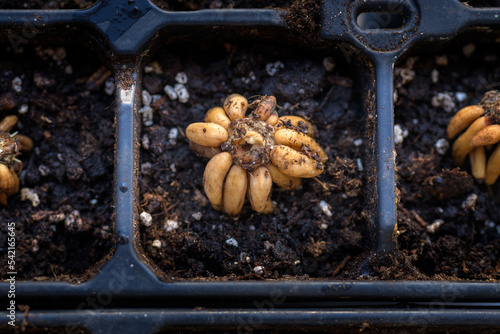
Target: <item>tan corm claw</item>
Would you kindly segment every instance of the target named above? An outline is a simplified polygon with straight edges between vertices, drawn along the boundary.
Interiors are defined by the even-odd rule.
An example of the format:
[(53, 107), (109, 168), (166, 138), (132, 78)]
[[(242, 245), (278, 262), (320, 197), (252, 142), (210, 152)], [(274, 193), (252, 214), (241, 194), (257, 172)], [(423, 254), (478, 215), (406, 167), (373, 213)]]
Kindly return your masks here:
[(222, 126), (214, 123), (209, 123), (200, 122), (196, 123), (193, 123), (188, 126), (186, 130), (186, 135), (189, 139), (195, 143), (203, 146), (207, 146), (214, 147), (219, 146), (223, 143), (228, 140), (228, 133), (226, 129)]
[(207, 112), (205, 118), (205, 122), (208, 123), (214, 123), (219, 125), (223, 127), (227, 130), (228, 129), (231, 122), (231, 121), (222, 107), (214, 107)]
[(224, 100), (223, 108), (227, 115), (231, 121), (236, 120), (234, 119), (244, 118), (248, 107), (248, 100), (244, 97), (239, 94), (231, 94)]
[(225, 212), (231, 215), (237, 215), (241, 210), (243, 206), (248, 186), (247, 172), (242, 168), (238, 165), (233, 165), (227, 174), (224, 186), (223, 203)]
[(486, 146), (495, 144), (500, 141), (500, 124), (493, 124), (481, 130), (470, 140), (470, 145), (473, 147)]
[(452, 150), (452, 156), (456, 164), (460, 166), (464, 164), (468, 155), (470, 158), (472, 175), (477, 179), (484, 179), (486, 184), (491, 185), (495, 183), (500, 173), (500, 153), (498, 144), (492, 153), (488, 153), (500, 140), (500, 93), (497, 91), (488, 91), (478, 105), (467, 106), (456, 113), (451, 120), (448, 126), (447, 131), (448, 137), (452, 139), (461, 132), (465, 130), (458, 138), (453, 145)]
[(18, 155), (20, 150), (25, 151), (30, 151), (33, 147), (33, 142), (29, 137), (17, 134), (10, 134), (9, 132), (16, 124), (19, 119), (15, 116), (7, 116), (0, 121), (0, 205), (7, 206), (7, 197), (18, 192), (19, 188), (19, 180), (18, 175), (22, 169), (22, 162), (16, 158)]
[(227, 152), (223, 152), (218, 154), (211, 158), (206, 167), (203, 178), (203, 183), (205, 192), (209, 200), (214, 208), (218, 210), (222, 209), (223, 197), (224, 181), (226, 176), (232, 165), (233, 161), (231, 155)]
[(447, 134), (449, 139), (453, 139), (457, 135), (464, 130), (470, 126), (475, 120), (484, 115), (484, 109), (477, 105), (472, 105), (463, 108), (456, 113), (452, 118), (449, 123), (447, 129)]
[[(276, 110), (276, 98), (272, 96), (260, 96), (249, 104), (246, 98), (238, 94), (231, 94), (226, 98), (222, 107), (214, 107), (207, 112), (204, 123), (191, 123), (186, 130), (186, 135), (190, 142), (191, 149), (201, 156), (210, 158), (204, 173), (203, 182), (205, 192), (214, 209), (223, 211), (230, 215), (239, 215), (247, 197), (254, 211), (266, 214), (273, 213), (274, 207), (271, 198), (272, 184), (274, 183), (286, 190), (294, 189), (300, 186), (302, 178), (310, 178), (321, 174), (324, 169), (323, 164), (329, 157), (313, 138), (316, 131), (311, 123), (298, 116), (284, 116), (280, 118)], [(252, 111), (246, 116), (248, 110)]]
[(310, 151), (312, 155), (313, 154), (317, 154), (321, 162), (325, 162), (328, 160), (328, 156), (326, 154), (316, 141), (307, 135), (300, 132), (294, 129), (289, 129), (283, 128), (276, 131), (275, 136), (276, 144), (282, 144), (290, 147), (297, 151), (306, 150)]
[(271, 175), (273, 182), (282, 188), (286, 190), (289, 190), (297, 188), (301, 185), (301, 180), (303, 180), (299, 177), (296, 177), (290, 176), (281, 172), (272, 162), (265, 166), (267, 167)]
[(465, 162), (467, 155), (471, 152), (474, 147), (471, 145), (471, 141), (474, 136), (479, 132), (484, 129), (491, 124), (490, 118), (483, 116), (478, 119), (471, 124), (464, 133), (460, 135), (453, 145), (452, 150), (452, 156), (454, 160), (457, 165), (462, 166)]
[(314, 138), (316, 137), (317, 131), (313, 124), (303, 118), (299, 116), (288, 115), (280, 117), (277, 126), (279, 128), (292, 128), (296, 129), (300, 132), (308, 135), (309, 137)]
[(481, 146), (479, 147), (475, 147), (470, 153), (471, 172), (474, 178), (481, 180), (485, 178), (486, 166), (486, 155), (485, 148)]
[(271, 160), (276, 167), (283, 173), (292, 177), (307, 178), (311, 178), (317, 176), (323, 172), (324, 167), (320, 162), (309, 157), (305, 154), (298, 151), (288, 146), (282, 145), (276, 145), (271, 152)]
[(495, 149), (491, 154), (487, 162), (485, 176), (485, 183), (488, 185), (493, 185), (497, 180), (500, 174), (500, 145), (497, 145)]
[(266, 167), (259, 167), (254, 171), (249, 173), (249, 179), (248, 198), (251, 205), (254, 210), (258, 212), (263, 212), (266, 207), (271, 191), (272, 185), (272, 179), (271, 175), (269, 171)]

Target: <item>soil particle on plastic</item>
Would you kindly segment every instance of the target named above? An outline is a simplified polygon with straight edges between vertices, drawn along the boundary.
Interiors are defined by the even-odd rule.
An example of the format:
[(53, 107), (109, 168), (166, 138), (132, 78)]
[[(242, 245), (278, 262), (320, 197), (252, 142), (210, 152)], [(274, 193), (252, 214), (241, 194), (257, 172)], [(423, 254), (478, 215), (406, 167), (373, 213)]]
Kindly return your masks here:
[(152, 2), (162, 9), (169, 11), (191, 11), (205, 9), (221, 9), (244, 8), (284, 8), (289, 7), (293, 0), (153, 0)]
[[(113, 98), (100, 91), (92, 92), (87, 90), (85, 84), (88, 78), (99, 69), (100, 63), (84, 50), (66, 47), (67, 55), (63, 60), (55, 60), (50, 57), (43, 59), (39, 56), (45, 48), (27, 48), (21, 53), (5, 52), (0, 64), (0, 94), (11, 93), (15, 97), (17, 106), (28, 104), (28, 112), (20, 114), (14, 109), (1, 112), (3, 116), (12, 114), (19, 117), (18, 125), (13, 129), (31, 137), (34, 142), (34, 151), (20, 155), (24, 168), (20, 176), (21, 188), (27, 188), (40, 202), (36, 207), (29, 201), (22, 201), (21, 192), (8, 198), (9, 206), (0, 208), (0, 261), (7, 264), (7, 224), (14, 222), (16, 239), (15, 267), (20, 279), (42, 279), (81, 281), (93, 275), (90, 269), (110, 253), (113, 235), (112, 222), (114, 147), (114, 123)], [(22, 78), (22, 90), (18, 93), (12, 93), (12, 80), (16, 77)], [(0, 271), (3, 278), (7, 268), (5, 265)], [(67, 74), (67, 65), (73, 68), (72, 74)], [(39, 82), (51, 83), (46, 85)]]
[(318, 1), (310, 0), (297, 0), (289, 7), (283, 16), (289, 27), (299, 32), (309, 39), (309, 42), (317, 41), (318, 37), (318, 33), (321, 26), (321, 8)]

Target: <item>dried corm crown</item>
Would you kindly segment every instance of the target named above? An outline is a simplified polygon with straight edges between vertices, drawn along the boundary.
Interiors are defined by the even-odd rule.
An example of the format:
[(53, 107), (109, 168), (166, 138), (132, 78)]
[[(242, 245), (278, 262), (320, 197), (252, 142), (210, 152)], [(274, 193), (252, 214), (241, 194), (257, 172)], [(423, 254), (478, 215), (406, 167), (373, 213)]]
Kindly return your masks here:
[[(202, 156), (210, 158), (203, 176), (204, 190), (214, 209), (233, 215), (239, 214), (247, 197), (254, 211), (268, 214), (273, 212), (273, 205), (270, 196), (273, 182), (284, 189), (293, 189), (299, 187), (302, 178), (309, 178), (317, 176), (325, 170), (323, 164), (328, 158), (325, 152), (313, 138), (315, 130), (311, 123), (298, 116), (288, 116), (278, 117), (276, 109), (276, 98), (272, 96), (262, 96), (250, 104), (245, 97), (238, 94), (231, 94), (226, 99), (223, 106), (210, 109), (205, 116), (205, 122), (191, 123), (186, 130), (186, 135), (190, 142), (191, 149)], [(252, 110), (249, 115), (245, 116), (248, 109)]]
[(484, 179), (486, 184), (491, 185), (496, 182), (500, 174), (500, 145), (496, 145), (500, 140), (500, 92), (492, 90), (486, 93), (478, 105), (474, 105), (468, 106), (458, 111), (451, 120), (447, 128), (447, 134), (449, 139), (453, 138), (463, 131), (452, 146), (452, 156), (456, 164), (460, 166), (464, 164), (467, 157), (469, 154), (471, 164), (472, 174), (476, 179)]

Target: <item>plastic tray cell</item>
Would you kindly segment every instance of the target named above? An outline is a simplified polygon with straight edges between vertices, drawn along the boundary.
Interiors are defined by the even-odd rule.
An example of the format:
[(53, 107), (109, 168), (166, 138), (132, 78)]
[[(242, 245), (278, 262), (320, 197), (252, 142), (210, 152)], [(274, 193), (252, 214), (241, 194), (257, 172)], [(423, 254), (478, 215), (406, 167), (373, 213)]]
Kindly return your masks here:
[[(113, 85), (112, 69), (103, 65), (95, 55), (81, 48), (36, 44), (18, 48), (16, 52), (11, 44), (4, 44), (5, 52), (1, 62), (2, 84), (2, 117), (17, 116), (18, 122), (11, 131), (30, 137), (34, 143), (34, 148), (28, 152), (23, 152), (17, 157), (24, 167), (19, 175), (21, 185), (19, 193), (8, 197), (8, 205), (1, 208), (2, 239), (7, 246), (7, 225), (15, 224), (16, 242), (16, 270), (18, 279), (48, 278), (55, 280), (84, 280), (93, 274), (85, 272), (110, 254), (113, 243), (112, 207), (113, 203), (114, 133), (113, 91), (104, 92), (105, 83)], [(9, 259), (6, 247), (2, 252), (2, 261), (7, 264)], [(7, 271), (7, 266), (2, 269), (3, 277)]]
[(481, 180), (476, 180), (472, 177), (469, 159), (460, 169), (451, 157), (452, 146), (457, 138), (449, 139), (446, 134), (446, 128), (452, 116), (462, 108), (479, 103), (486, 92), (498, 88), (495, 77), (497, 67), (492, 57), (494, 53), (487, 40), (472, 40), (465, 35), (435, 53), (420, 52), (401, 61), (396, 67), (397, 100), (395, 110), (395, 126), (398, 133), (396, 146), (400, 199), (398, 214), (399, 243), (403, 249), (416, 256), (414, 262), (417, 268), (429, 276), (444, 274), (470, 279), (480, 279), (486, 275), (498, 276), (496, 268), (498, 261), (498, 192), (495, 186), (488, 186)]
[[(362, 81), (357, 79), (354, 61), (348, 64), (340, 49), (329, 52), (301, 48), (294, 46), (247, 42), (234, 40), (218, 43), (212, 41), (202, 44), (166, 46), (145, 65), (142, 94), (151, 95), (152, 118), (145, 117), (150, 108), (142, 107), (140, 202), (142, 214), (152, 217), (152, 221), (141, 220), (141, 246), (160, 268), (169, 272), (166, 278), (221, 279), (238, 274), (249, 279), (308, 275), (315, 277), (336, 276), (347, 263), (356, 263), (355, 256), (360, 255), (357, 265), (364, 259), (362, 253), (370, 248), (372, 240), (369, 230), (371, 212), (365, 209), (368, 180), (364, 176), (365, 166), (369, 166), (366, 117), (364, 113)], [(277, 190), (271, 195), (276, 209), (273, 215), (257, 214), (246, 204), (238, 217), (231, 217), (213, 210), (204, 194), (202, 180), (207, 159), (196, 156), (181, 135), (190, 123), (203, 121), (205, 113), (214, 106), (222, 106), (225, 97), (234, 92), (245, 94), (251, 101), (257, 99), (257, 93), (277, 96), (279, 115), (302, 115), (315, 124), (318, 134), (316, 139), (331, 157), (320, 177), (304, 180), (301, 187), (293, 191)], [(172, 100), (164, 91), (164, 86), (171, 89), (182, 86), (190, 96), (187, 102), (182, 96)], [(209, 49), (214, 56), (208, 57)]]

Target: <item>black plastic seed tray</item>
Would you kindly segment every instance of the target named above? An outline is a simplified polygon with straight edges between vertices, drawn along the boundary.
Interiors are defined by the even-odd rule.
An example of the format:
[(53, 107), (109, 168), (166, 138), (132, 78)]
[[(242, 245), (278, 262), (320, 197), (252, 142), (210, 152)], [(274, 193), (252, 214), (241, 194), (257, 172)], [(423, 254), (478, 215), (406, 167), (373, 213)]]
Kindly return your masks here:
[[(116, 243), (112, 257), (102, 265), (97, 275), (87, 282), (77, 284), (45, 281), (16, 281), (14, 286), (6, 281), (0, 283), (2, 305), (0, 329), (4, 331), (49, 331), (69, 333), (84, 331), (95, 333), (143, 333), (195, 331), (257, 332), (262, 331), (356, 331), (391, 330), (399, 332), (461, 331), (490, 332), (500, 331), (500, 286), (498, 282), (432, 281), (333, 280), (216, 282), (202, 281), (165, 282), (156, 276), (138, 247), (139, 214), (138, 183), (140, 118), (138, 114), (144, 59), (161, 45), (183, 38), (187, 32), (211, 38), (212, 34), (269, 41), (284, 39), (304, 45), (303, 31), (289, 24), (284, 18), (285, 9), (210, 9), (187, 12), (168, 12), (160, 9), (148, 0), (103, 0), (84, 10), (0, 10), (1, 34), (15, 46), (30, 42), (26, 34), (35, 31), (45, 38), (53, 38), (64, 30), (64, 36), (86, 40), (98, 45), (115, 69), (116, 96), (115, 109), (116, 142), (114, 188), (114, 230)], [(372, 154), (373, 205), (371, 209), (373, 244), (371, 255), (394, 249), (398, 198), (396, 190), (393, 85), (395, 63), (411, 49), (421, 47), (439, 47), (467, 29), (475, 36), (495, 30), (500, 22), (500, 9), (468, 7), (457, 0), (353, 1), (319, 1), (321, 20), (315, 32), (318, 44), (327, 49), (342, 46), (345, 57), (366, 59), (373, 74), (362, 78), (373, 91), (364, 103), (373, 122), (373, 136), (366, 138)], [(15, 310), (15, 327), (9, 326), (9, 291), (15, 287), (15, 305), (30, 307)]]

